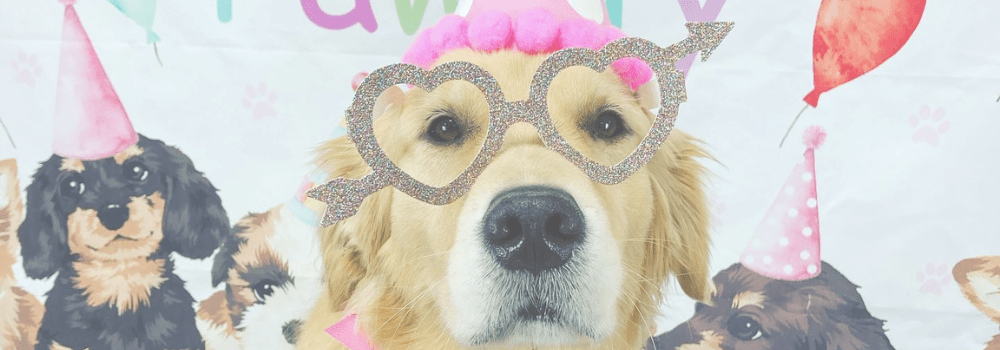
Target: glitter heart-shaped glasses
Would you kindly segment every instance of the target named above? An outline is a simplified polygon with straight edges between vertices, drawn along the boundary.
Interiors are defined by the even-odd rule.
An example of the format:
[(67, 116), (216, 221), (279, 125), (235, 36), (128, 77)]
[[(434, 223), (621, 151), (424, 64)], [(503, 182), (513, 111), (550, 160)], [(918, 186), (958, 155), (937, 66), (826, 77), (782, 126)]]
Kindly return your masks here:
[[(528, 99), (519, 101), (507, 101), (494, 77), (483, 69), (469, 62), (446, 62), (429, 71), (414, 65), (396, 63), (371, 72), (358, 88), (353, 102), (346, 115), (350, 136), (361, 156), (373, 171), (360, 179), (337, 178), (308, 192), (309, 197), (325, 202), (328, 206), (320, 224), (324, 227), (354, 215), (364, 198), (389, 185), (419, 200), (436, 205), (451, 203), (465, 194), (501, 147), (506, 130), (515, 123), (525, 122), (534, 126), (546, 147), (560, 154), (579, 168), (592, 180), (603, 184), (612, 185), (623, 181), (648, 162), (666, 139), (673, 127), (678, 113), (678, 105), (686, 99), (683, 74), (676, 70), (676, 62), (689, 54), (702, 51), (702, 60), (707, 60), (711, 53), (732, 29), (732, 22), (687, 23), (689, 37), (664, 49), (642, 38), (623, 38), (610, 42), (598, 51), (582, 48), (568, 48), (555, 52), (543, 61), (533, 76)], [(393, 85), (408, 83), (430, 92), (443, 83), (455, 80), (467, 81), (483, 92), (490, 111), (488, 133), (480, 151), (470, 165), (445, 187), (433, 187), (416, 180), (397, 166), (384, 152), (375, 138), (373, 127), (373, 109), (380, 94)], [(607, 166), (594, 162), (569, 145), (557, 131), (550, 119), (546, 96), (552, 81), (560, 71), (572, 66), (584, 66), (601, 73), (617, 60), (630, 57), (640, 59), (651, 67), (659, 84), (660, 108), (647, 134), (633, 152), (614, 166)]]

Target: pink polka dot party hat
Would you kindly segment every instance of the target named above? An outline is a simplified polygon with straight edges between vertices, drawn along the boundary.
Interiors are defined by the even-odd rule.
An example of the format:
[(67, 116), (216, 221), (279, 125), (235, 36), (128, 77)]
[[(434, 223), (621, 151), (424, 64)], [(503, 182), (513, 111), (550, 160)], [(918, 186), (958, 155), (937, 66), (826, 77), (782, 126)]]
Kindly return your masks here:
[(803, 138), (806, 148), (803, 162), (796, 167), (779, 192), (778, 196), (755, 231), (755, 235), (743, 253), (740, 260), (744, 266), (762, 275), (773, 279), (794, 281), (805, 280), (819, 275), (821, 267), (818, 206), (816, 185), (815, 162), (814, 152), (823, 142), (826, 136), (825, 130), (817, 126), (810, 126), (805, 132)]

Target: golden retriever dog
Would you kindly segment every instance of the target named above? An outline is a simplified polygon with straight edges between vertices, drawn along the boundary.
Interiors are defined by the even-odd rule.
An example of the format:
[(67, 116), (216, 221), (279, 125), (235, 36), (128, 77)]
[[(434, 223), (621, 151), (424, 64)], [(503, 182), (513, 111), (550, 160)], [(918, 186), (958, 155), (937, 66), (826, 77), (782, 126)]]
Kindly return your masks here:
[(8, 349), (19, 350), (34, 349), (43, 313), (43, 307), (36, 297), (21, 288), (17, 287), (13, 267), (20, 252), (20, 245), (16, 236), (17, 230), (23, 220), (25, 211), (18, 179), (16, 161), (12, 159), (0, 160), (0, 349)]
[[(964, 296), (978, 309), (995, 322), (1000, 324), (1000, 256), (986, 256), (961, 260), (953, 269), (953, 276), (958, 283)], [(1000, 333), (987, 342), (985, 350), (1000, 350)]]
[[(702, 185), (704, 170), (698, 161), (706, 156), (696, 140), (675, 129), (651, 161), (625, 181), (611, 187), (590, 180), (580, 169), (552, 150), (545, 148), (534, 127), (524, 123), (511, 126), (499, 151), (465, 196), (447, 205), (430, 205), (389, 187), (366, 198), (356, 215), (319, 231), (327, 285), (299, 335), (297, 348), (315, 350), (345, 348), (323, 330), (351, 314), (357, 314), (358, 325), (377, 349), (457, 349), (495, 347), (514, 349), (639, 349), (646, 343), (662, 298), (661, 289), (672, 273), (688, 296), (705, 301), (708, 294), (708, 213)], [(411, 176), (431, 186), (444, 186), (462, 172), (476, 155), (487, 133), (488, 107), (480, 91), (469, 83), (456, 81), (443, 84), (431, 92), (415, 89), (394, 96), (375, 120), (375, 135), (389, 157)], [(640, 105), (640, 99), (611, 70), (599, 73), (584, 67), (572, 67), (560, 72), (547, 94), (552, 122), (571, 146), (598, 163), (613, 165), (635, 149), (655, 117)], [(484, 68), (496, 78), (508, 100), (526, 100), (532, 75), (546, 56), (504, 50), (487, 54), (464, 49), (447, 53), (436, 62), (467, 61)], [(360, 178), (371, 171), (347, 136), (321, 145), (316, 165), (333, 170), (329, 177)]]

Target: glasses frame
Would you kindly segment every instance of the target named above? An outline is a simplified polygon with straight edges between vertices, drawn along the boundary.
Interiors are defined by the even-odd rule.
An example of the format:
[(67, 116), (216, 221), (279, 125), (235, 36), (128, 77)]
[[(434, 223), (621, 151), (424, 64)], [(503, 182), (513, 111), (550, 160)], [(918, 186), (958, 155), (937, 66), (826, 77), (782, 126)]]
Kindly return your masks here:
[[(392, 64), (371, 72), (358, 87), (352, 104), (346, 113), (349, 136), (363, 159), (373, 171), (359, 179), (337, 178), (307, 192), (307, 196), (328, 203), (327, 210), (320, 223), (324, 227), (354, 215), (365, 198), (375, 192), (389, 186), (426, 203), (437, 205), (449, 204), (467, 193), (477, 178), (501, 148), (506, 131), (515, 123), (528, 123), (535, 127), (545, 147), (558, 153), (582, 170), (591, 180), (607, 185), (619, 184), (646, 164), (669, 136), (677, 117), (679, 104), (686, 101), (685, 76), (676, 69), (676, 62), (687, 55), (701, 51), (704, 62), (733, 27), (733, 22), (697, 22), (686, 24), (690, 35), (681, 41), (664, 48), (642, 38), (628, 37), (609, 42), (597, 51), (585, 48), (569, 48), (556, 51), (544, 60), (534, 74), (527, 99), (516, 101), (506, 100), (495, 78), (485, 70), (471, 63), (459, 61), (444, 63), (429, 71), (411, 64)], [(376, 100), (383, 91), (397, 84), (409, 84), (427, 91), (432, 91), (442, 84), (454, 80), (467, 81), (482, 91), (489, 106), (490, 115), (487, 135), (475, 159), (460, 175), (443, 187), (433, 187), (416, 180), (401, 169), (385, 154), (374, 135), (373, 112)], [(652, 69), (659, 84), (659, 110), (648, 132), (636, 148), (625, 158), (615, 165), (609, 166), (592, 161), (571, 146), (557, 131), (549, 115), (547, 95), (551, 83), (558, 73), (569, 67), (584, 66), (603, 73), (616, 61), (623, 58), (636, 58), (642, 60)]]

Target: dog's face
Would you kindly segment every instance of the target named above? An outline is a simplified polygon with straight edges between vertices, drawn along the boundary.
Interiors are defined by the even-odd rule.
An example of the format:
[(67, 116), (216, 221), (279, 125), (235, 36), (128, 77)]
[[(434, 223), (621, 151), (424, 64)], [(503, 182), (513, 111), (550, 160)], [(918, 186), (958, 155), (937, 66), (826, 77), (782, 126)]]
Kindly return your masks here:
[[(972, 304), (995, 322), (1000, 323), (1000, 256), (986, 256), (984, 257), (971, 258), (960, 261), (953, 269), (954, 278), (959, 284), (964, 295)], [(1000, 350), (1000, 333), (987, 344), (986, 350)]]
[(15, 234), (24, 217), (24, 207), (21, 197), (16, 163), (14, 159), (0, 160), (0, 283), (14, 279), (12, 267), (16, 261), (20, 246)]
[[(366, 199), (357, 215), (334, 226), (323, 238), (328, 273), (334, 300), (347, 301), (358, 283), (371, 287), (382, 297), (360, 313), (372, 322), (372, 337), (388, 346), (412, 344), (421, 337), (438, 337), (418, 330), (427, 318), (440, 323), (453, 340), (465, 345), (505, 344), (510, 345), (629, 344), (647, 336), (660, 295), (659, 290), (670, 272), (676, 272), (687, 294), (702, 299), (707, 278), (707, 219), (700, 178), (702, 171), (695, 158), (704, 155), (689, 137), (675, 130), (651, 162), (620, 184), (609, 186), (596, 183), (559, 154), (544, 147), (534, 127), (521, 123), (509, 129), (502, 147), (465, 196), (448, 205), (430, 205), (393, 190), (383, 190)], [(481, 91), (466, 82), (449, 82), (432, 91), (412, 90), (389, 104), (375, 122), (376, 136), (385, 152), (397, 165), (416, 179), (433, 186), (443, 186), (460, 174), (476, 156), (487, 134), (489, 110)], [(618, 162), (635, 149), (652, 124), (653, 115), (641, 107), (637, 98), (612, 72), (598, 73), (580, 66), (564, 70), (553, 82), (547, 98), (553, 123), (569, 144), (594, 161), (610, 166)], [(495, 76), (508, 100), (525, 100), (532, 75), (544, 57), (508, 52), (489, 54), (455, 51), (440, 61), (472, 61)], [(358, 178), (369, 171), (346, 137), (329, 142), (321, 151), (319, 162), (340, 168), (332, 175)], [(401, 307), (412, 311), (393, 314)]]
[[(225, 241), (215, 259), (213, 270), (213, 284), (225, 283), (226, 313), (229, 319), (219, 323), (229, 324), (233, 334), (237, 334), (243, 344), (272, 349), (292, 349), (300, 328), (322, 288), (320, 278), (322, 273), (315, 227), (297, 218), (286, 206), (282, 205), (260, 214), (253, 213), (246, 216), (234, 225), (234, 235)], [(207, 316), (218, 312), (206, 309), (203, 314)]]
[(740, 264), (736, 264), (718, 274), (713, 280), (716, 288), (711, 299), (712, 304), (698, 303), (693, 318), (670, 331), (651, 340), (645, 349), (712, 350), (743, 350), (762, 349), (817, 350), (821, 349), (866, 350), (886, 350), (893, 349), (884, 333), (883, 321), (875, 318), (868, 312), (856, 286), (824, 261), (820, 276), (802, 281), (787, 281), (773, 280), (758, 274)]
[(192, 258), (204, 258), (217, 248), (219, 239), (228, 229), (228, 221), (214, 188), (193, 166), (188, 158), (179, 151), (160, 142), (140, 136), (138, 143), (111, 157), (91, 161), (53, 156), (41, 166), (27, 189), (27, 216), (19, 231), (27, 275), (36, 278), (47, 277), (68, 261), (120, 261), (146, 257), (155, 253), (175, 251)]

